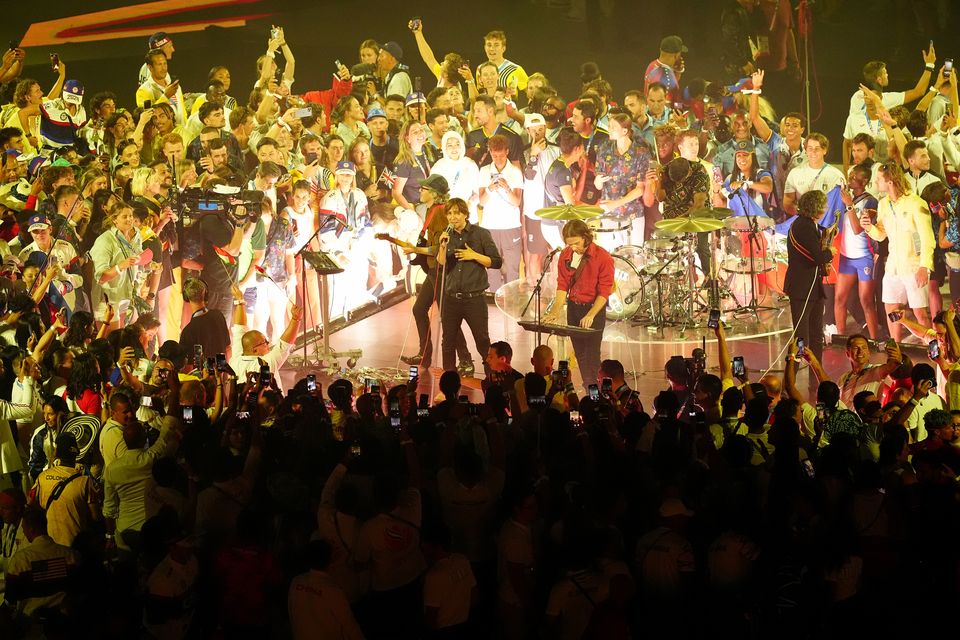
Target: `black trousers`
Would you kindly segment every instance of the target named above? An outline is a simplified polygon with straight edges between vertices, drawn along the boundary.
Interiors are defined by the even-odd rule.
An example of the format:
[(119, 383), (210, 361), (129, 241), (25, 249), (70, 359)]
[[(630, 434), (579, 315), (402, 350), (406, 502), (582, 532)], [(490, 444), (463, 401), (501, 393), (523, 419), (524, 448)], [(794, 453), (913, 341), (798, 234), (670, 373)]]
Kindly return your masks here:
[[(806, 346), (822, 363), (823, 345), (823, 336), (824, 298), (816, 289), (816, 284), (814, 290), (810, 296), (809, 302), (806, 301), (807, 289), (795, 295), (790, 295), (790, 306), (793, 323), (796, 330), (796, 337), (801, 338), (805, 341)], [(815, 377), (811, 373), (811, 390), (817, 384)]]
[[(584, 387), (596, 382), (601, 360), (600, 356), (603, 333), (606, 317), (606, 309), (602, 309), (595, 318), (591, 326), (599, 331), (584, 337), (575, 335), (571, 337)], [(567, 300), (567, 324), (573, 326), (579, 326), (580, 321), (590, 310), (592, 303), (586, 304), (575, 303)]]
[[(429, 366), (432, 360), (432, 354), (433, 342), (431, 338), (429, 313), (436, 294), (436, 287), (435, 272), (428, 272), (426, 277), (418, 293), (412, 310), (415, 320), (418, 333), (419, 345), (419, 353), (423, 356), (421, 366)], [(471, 361), (462, 327), (458, 327), (455, 346), (458, 358), (461, 363)]]
[(453, 370), (455, 366), (456, 343), (458, 331), (462, 337), (461, 324), (465, 320), (470, 329), (480, 356), (480, 363), (485, 361), (491, 342), (489, 337), (488, 322), (488, 309), (486, 301), (483, 295), (464, 299), (458, 299), (447, 293), (444, 298), (441, 316), (442, 336), (442, 366), (445, 371)]

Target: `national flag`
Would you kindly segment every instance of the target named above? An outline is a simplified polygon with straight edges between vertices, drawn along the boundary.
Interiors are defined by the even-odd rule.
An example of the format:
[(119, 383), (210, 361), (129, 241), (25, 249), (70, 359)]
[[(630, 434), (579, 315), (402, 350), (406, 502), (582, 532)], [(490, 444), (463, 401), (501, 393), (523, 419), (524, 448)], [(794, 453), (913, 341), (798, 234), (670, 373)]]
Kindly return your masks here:
[(744, 188), (740, 187), (732, 192), (728, 199), (728, 206), (733, 212), (733, 216), (745, 216), (747, 215), (761, 217), (768, 217), (764, 210)]
[(215, 252), (224, 264), (228, 264), (232, 266), (236, 265), (237, 261), (236, 257), (220, 247), (212, 246)]

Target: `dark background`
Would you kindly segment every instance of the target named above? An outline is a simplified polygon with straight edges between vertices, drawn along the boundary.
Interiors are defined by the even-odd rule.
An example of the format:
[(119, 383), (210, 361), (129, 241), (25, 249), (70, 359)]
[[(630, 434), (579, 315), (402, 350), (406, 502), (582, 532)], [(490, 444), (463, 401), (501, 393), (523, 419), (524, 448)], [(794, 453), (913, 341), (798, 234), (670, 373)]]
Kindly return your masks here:
[[(523, 65), (527, 72), (542, 71), (568, 100), (576, 96), (579, 86), (579, 64), (590, 59), (597, 62), (619, 97), (630, 88), (642, 88), (645, 67), (656, 55), (662, 35), (679, 34), (688, 46), (685, 78), (719, 78), (720, 39), (717, 25), (725, 0), (670, 0), (666, 2), (587, 0), (587, 10), (598, 16), (600, 37), (590, 43), (585, 23), (564, 20), (565, 9), (549, 7), (546, 0), (464, 2), (300, 1), (277, 0), (224, 6), (165, 19), (169, 21), (267, 13), (272, 17), (252, 21), (244, 28), (209, 27), (201, 32), (173, 34), (176, 51), (169, 67), (186, 91), (202, 91), (208, 70), (215, 64), (226, 64), (233, 74), (231, 94), (243, 102), (255, 79), (255, 58), (264, 51), (271, 22), (282, 25), (297, 59), (295, 92), (328, 87), (335, 58), (349, 64), (356, 62), (359, 42), (366, 38), (400, 43), (414, 75), (424, 76), (424, 87), (433, 85), (405, 23), (412, 16), (423, 16), (425, 34), (438, 58), (454, 49), (476, 64), (484, 60), (482, 36), (491, 29), (503, 29), (509, 34), (507, 57)], [(819, 0), (813, 5), (815, 22), (811, 43), (811, 128), (825, 133), (834, 141), (829, 158), (839, 162), (839, 143), (851, 94), (857, 88), (863, 63), (874, 58), (888, 62), (891, 91), (913, 87), (923, 68), (921, 52), (931, 37), (938, 43), (938, 64), (957, 49), (956, 39), (945, 35), (956, 30), (957, 17), (949, 12), (951, 0)], [(137, 74), (147, 48), (144, 37), (46, 47), (29, 47), (24, 77), (35, 77), (47, 90), (55, 77), (48, 64), (48, 54), (55, 50), (68, 65), (68, 77), (80, 79), (86, 85), (87, 99), (99, 90), (114, 90), (121, 106), (132, 106)], [(33, 22), (136, 4), (92, 1), (80, 3), (18, 3), (16, 18), (0, 26), (0, 41), (18, 40)], [(802, 86), (783, 78), (765, 91), (779, 113), (802, 109)], [(802, 63), (804, 43), (798, 40)]]

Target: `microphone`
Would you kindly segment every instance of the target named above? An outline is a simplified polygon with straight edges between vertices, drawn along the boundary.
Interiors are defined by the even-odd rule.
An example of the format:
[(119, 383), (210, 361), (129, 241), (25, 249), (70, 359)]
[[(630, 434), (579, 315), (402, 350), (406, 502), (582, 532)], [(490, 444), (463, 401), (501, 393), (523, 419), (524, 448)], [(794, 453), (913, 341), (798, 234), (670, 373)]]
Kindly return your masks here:
[(335, 211), (321, 209), (318, 213), (322, 216), (326, 217), (328, 221), (331, 219), (335, 221), (338, 225), (343, 227), (347, 231), (352, 233), (356, 230), (337, 215)]
[(553, 256), (557, 254), (558, 252), (562, 251), (563, 247), (557, 247), (549, 252), (546, 257), (546, 260), (551, 260)]

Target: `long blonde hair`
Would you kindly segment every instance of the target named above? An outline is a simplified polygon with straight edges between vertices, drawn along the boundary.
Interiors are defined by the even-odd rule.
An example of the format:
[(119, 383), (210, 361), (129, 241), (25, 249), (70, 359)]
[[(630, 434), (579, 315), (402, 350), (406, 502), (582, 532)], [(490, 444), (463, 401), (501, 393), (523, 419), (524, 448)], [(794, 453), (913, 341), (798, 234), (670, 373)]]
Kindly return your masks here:
[(410, 130), (413, 126), (417, 126), (422, 127), (423, 125), (417, 121), (411, 120), (404, 124), (398, 137), (399, 150), (395, 160), (395, 166), (403, 163), (416, 164), (415, 154), (409, 142)]

